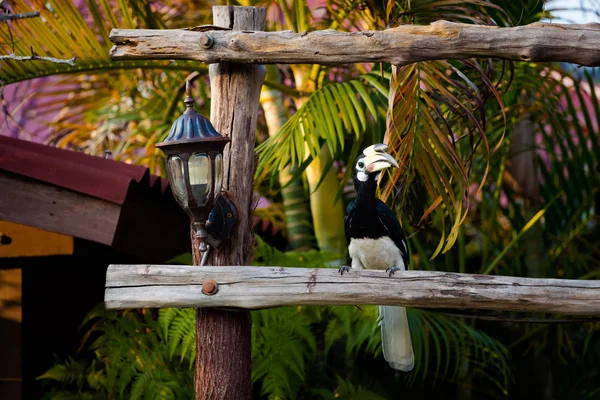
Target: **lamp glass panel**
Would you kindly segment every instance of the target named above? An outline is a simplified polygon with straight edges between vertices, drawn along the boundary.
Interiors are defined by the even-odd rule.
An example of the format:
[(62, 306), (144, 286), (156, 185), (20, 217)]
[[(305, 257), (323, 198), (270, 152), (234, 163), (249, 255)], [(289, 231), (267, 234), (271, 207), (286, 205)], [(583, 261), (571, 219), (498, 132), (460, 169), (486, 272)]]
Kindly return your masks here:
[(167, 162), (168, 176), (172, 191), (175, 196), (177, 201), (184, 207), (188, 207), (188, 198), (186, 190), (185, 174), (183, 168), (183, 162), (179, 156), (169, 156)]
[(192, 194), (197, 206), (201, 206), (206, 205), (211, 187), (211, 165), (209, 156), (204, 153), (194, 153), (190, 158), (188, 162), (190, 185)]
[(223, 158), (221, 153), (218, 153), (215, 157), (214, 163), (215, 169), (215, 192), (214, 197), (216, 198), (221, 190), (222, 189), (223, 173)]

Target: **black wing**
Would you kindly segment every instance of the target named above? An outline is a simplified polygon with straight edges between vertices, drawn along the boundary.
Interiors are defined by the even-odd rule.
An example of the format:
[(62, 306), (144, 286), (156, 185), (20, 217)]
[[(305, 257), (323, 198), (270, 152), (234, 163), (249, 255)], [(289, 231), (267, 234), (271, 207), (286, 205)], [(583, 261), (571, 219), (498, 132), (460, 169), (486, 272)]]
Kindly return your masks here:
[(396, 216), (392, 211), (385, 203), (378, 199), (376, 205), (376, 209), (379, 220), (387, 231), (389, 236), (395, 244), (400, 250), (404, 262), (407, 269), (409, 269), (409, 261), (408, 246), (402, 229)]
[(345, 234), (347, 241), (348, 244), (350, 244), (350, 235), (351, 221), (356, 207), (355, 202), (355, 200), (351, 200), (348, 205), (346, 210), (346, 214), (344, 219), (345, 227)]

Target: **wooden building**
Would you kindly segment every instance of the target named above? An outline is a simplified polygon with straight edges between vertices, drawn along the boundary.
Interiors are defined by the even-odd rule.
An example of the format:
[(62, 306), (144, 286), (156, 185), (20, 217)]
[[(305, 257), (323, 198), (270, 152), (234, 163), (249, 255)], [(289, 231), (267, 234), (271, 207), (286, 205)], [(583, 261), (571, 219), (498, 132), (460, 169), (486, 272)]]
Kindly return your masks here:
[(81, 341), (77, 331), (87, 311), (103, 300), (106, 270), (109, 263), (165, 263), (177, 255), (190, 251), (189, 220), (172, 197), (167, 181), (149, 173), (147, 168), (7, 137), (0, 135), (0, 359), (0, 399), (40, 398), (43, 390), (36, 378), (54, 363), (55, 355), (64, 356), (75, 352)]

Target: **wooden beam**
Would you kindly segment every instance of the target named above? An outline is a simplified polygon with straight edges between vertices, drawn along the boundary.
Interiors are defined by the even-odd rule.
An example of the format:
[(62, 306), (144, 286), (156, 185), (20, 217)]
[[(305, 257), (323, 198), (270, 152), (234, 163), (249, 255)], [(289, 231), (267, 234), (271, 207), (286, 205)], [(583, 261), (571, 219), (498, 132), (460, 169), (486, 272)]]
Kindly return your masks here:
[(290, 31), (258, 32), (231, 30), (149, 30), (113, 29), (109, 37), (115, 45), (110, 52), (111, 58), (116, 60), (133, 59), (185, 59), (201, 61), (206, 63), (229, 62), (264, 64), (276, 63), (287, 64), (323, 64), (330, 65), (366, 62), (389, 62), (397, 65), (429, 60), (489, 57), (520, 61), (553, 62), (569, 62), (587, 66), (600, 66), (600, 24), (569, 25), (541, 23), (509, 28), (438, 21), (426, 26), (405, 25), (381, 31), (343, 32), (327, 30), (299, 33)]
[[(364, 270), (352, 271), (341, 276), (336, 269), (283, 268), (279, 267), (202, 267), (151, 265), (110, 265), (107, 271), (105, 302), (107, 309), (180, 307), (228, 307), (255, 309), (294, 305), (395, 305), (431, 308), (467, 308), (588, 315), (600, 315), (600, 281), (527, 278), (425, 271), (406, 271), (389, 277), (384, 271)], [(203, 282), (214, 280), (217, 284), (217, 294), (207, 295), (202, 292)]]
[(121, 211), (120, 206), (110, 202), (43, 182), (0, 170), (0, 219), (48, 231), (81, 238), (108, 245), (112, 244), (114, 235)]

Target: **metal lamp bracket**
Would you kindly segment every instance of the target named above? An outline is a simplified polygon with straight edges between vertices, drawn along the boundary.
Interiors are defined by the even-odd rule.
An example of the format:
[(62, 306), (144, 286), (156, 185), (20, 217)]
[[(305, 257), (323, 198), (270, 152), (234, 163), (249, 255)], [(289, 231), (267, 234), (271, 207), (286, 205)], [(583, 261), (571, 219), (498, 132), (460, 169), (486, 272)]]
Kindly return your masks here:
[(238, 217), (236, 208), (226, 192), (222, 191), (216, 199), (212, 210), (209, 215), (206, 225), (206, 230), (208, 234), (205, 242), (213, 248), (213, 249), (220, 250), (226, 240), (230, 239), (234, 227)]

